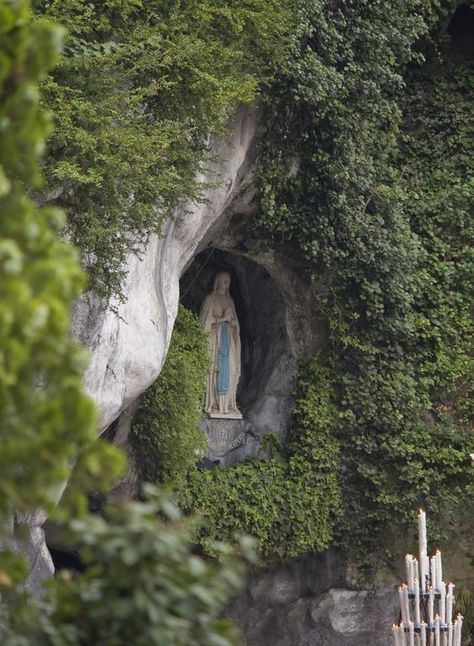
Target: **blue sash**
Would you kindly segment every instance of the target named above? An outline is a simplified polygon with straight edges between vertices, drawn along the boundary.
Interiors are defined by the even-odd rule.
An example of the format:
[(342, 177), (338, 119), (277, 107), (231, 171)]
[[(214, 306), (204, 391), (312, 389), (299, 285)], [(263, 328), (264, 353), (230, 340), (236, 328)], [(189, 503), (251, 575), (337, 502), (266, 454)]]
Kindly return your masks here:
[(224, 395), (228, 393), (229, 387), (229, 375), (230, 371), (229, 358), (230, 347), (229, 326), (229, 322), (225, 321), (220, 324), (220, 336), (218, 354), (218, 370), (216, 387), (218, 395)]

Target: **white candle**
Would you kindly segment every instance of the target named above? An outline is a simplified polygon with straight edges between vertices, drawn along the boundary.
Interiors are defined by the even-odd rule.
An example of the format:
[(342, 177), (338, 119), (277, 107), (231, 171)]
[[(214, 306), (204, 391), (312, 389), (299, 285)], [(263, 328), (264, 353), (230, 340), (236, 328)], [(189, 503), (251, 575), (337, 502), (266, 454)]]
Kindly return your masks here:
[(434, 621), (434, 593), (433, 588), (431, 585), (429, 589), (428, 611), (429, 624), (432, 625)]
[(453, 596), (453, 592), (454, 584), (450, 582), (448, 585), (447, 599), (446, 610), (446, 622), (451, 625), (452, 619)]
[(427, 554), (424, 555), (423, 574), (424, 586), (424, 590), (427, 590), (429, 585), (429, 559), (427, 555)]
[(404, 595), (403, 586), (400, 586), (398, 589), (399, 596), (399, 600), (403, 624), (408, 624), (408, 619), (406, 615), (406, 609)]
[(419, 542), (419, 547), (425, 550), (426, 552), (426, 513), (422, 509), (420, 509), (418, 515)]
[(404, 585), (403, 590), (406, 613), (407, 624), (409, 624), (410, 620), (410, 605), (408, 593), (408, 587)]
[(448, 646), (453, 646), (453, 626), (451, 622), (452, 621), (449, 621), (448, 626)]
[(422, 622), (421, 625), (420, 632), (421, 646), (427, 646), (426, 635), (426, 627), (427, 627), (425, 622)]
[(460, 646), (459, 633), (459, 623), (458, 619), (456, 619), (454, 625), (454, 631), (453, 642), (453, 646)]
[(456, 646), (461, 646), (462, 633), (463, 617), (463, 616), (459, 614), (457, 619), (458, 627), (458, 644), (457, 642)]
[(431, 570), (431, 584), (435, 590), (438, 588), (437, 571), (437, 560), (436, 556), (432, 556), (430, 560)]
[(420, 509), (418, 515), (419, 543), (419, 559), (421, 572), (420, 573), (422, 578), (421, 585), (422, 590), (426, 589), (425, 576), (428, 574), (426, 566), (427, 554), (427, 544), (426, 521), (426, 513)]
[(415, 646), (415, 640), (414, 642), (415, 635), (414, 626), (413, 622), (410, 622), (409, 625), (409, 646)]
[(436, 554), (437, 560), (437, 570), (438, 584), (438, 588), (440, 587), (443, 579), (442, 574), (442, 564), (441, 551), (437, 550)]
[(415, 621), (416, 625), (420, 625), (420, 598), (419, 583), (417, 578), (416, 577), (414, 581), (415, 589)]
[(394, 642), (394, 646), (401, 646), (400, 636), (399, 627), (393, 624), (392, 631)]
[(413, 578), (412, 561), (413, 557), (411, 555), (407, 554), (405, 557), (406, 572), (407, 580), (407, 584), (409, 588), (409, 589), (413, 589), (412, 576)]
[(440, 641), (440, 620), (439, 615), (436, 615), (435, 622), (435, 646), (441, 646)]
[[(415, 557), (414, 559), (414, 578), (420, 581), (419, 568), (418, 560)], [(421, 589), (423, 589), (423, 585), (421, 582)]]
[(407, 642), (405, 630), (405, 624), (402, 622), (400, 626), (401, 646), (407, 646)]
[(440, 592), (441, 596), (440, 599), (439, 608), (440, 620), (442, 624), (446, 623), (446, 586), (443, 580), (440, 584)]

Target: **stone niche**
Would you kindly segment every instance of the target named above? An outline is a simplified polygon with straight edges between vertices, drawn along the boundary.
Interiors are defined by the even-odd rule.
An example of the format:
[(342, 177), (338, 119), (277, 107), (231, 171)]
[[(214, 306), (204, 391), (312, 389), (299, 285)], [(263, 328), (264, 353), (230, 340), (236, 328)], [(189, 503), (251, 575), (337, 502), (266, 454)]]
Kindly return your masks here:
[(243, 420), (210, 419), (203, 413), (202, 427), (207, 435), (209, 444), (206, 457), (225, 465), (233, 464), (249, 456), (257, 456), (263, 453), (261, 442), (263, 436), (270, 432), (281, 438), (285, 435), (288, 415), (290, 383), (294, 365), (286, 328), (285, 303), (281, 293), (268, 271), (256, 262), (242, 255), (211, 247), (199, 254), (184, 274), (180, 286), (182, 304), (198, 315), (203, 301), (212, 288), (215, 275), (220, 271), (227, 271), (231, 277), (230, 293), (234, 301), (240, 325), (242, 370), (236, 399), (243, 416)]

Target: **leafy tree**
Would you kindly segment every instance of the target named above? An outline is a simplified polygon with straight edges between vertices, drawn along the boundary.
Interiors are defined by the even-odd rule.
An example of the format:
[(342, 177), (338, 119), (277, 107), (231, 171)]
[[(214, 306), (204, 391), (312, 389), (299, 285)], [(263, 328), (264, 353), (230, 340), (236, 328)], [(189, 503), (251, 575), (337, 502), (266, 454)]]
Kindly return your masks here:
[[(63, 29), (44, 21), (31, 22), (28, 2), (4, 2), (0, 6), (0, 207), (2, 215), (0, 222), (0, 427), (0, 513), (5, 516), (14, 508), (28, 511), (40, 505), (49, 508), (57, 496), (57, 490), (66, 480), (79, 453), (95, 440), (96, 420), (93, 403), (83, 394), (81, 380), (86, 355), (72, 341), (69, 331), (70, 305), (85, 283), (75, 250), (60, 240), (59, 234), (65, 222), (64, 213), (55, 207), (37, 208), (26, 193), (27, 187), (40, 187), (39, 156), (44, 150), (44, 140), (49, 131), (49, 118), (39, 104), (38, 83), (56, 60), (61, 47)], [(100, 461), (101, 469), (114, 471), (115, 452), (110, 448), (96, 446), (89, 453), (89, 468)]]
[[(228, 646), (239, 643), (237, 633), (230, 622), (220, 617), (222, 607), (241, 585), (242, 561), (239, 567), (230, 549), (222, 544), (214, 544), (214, 551), (220, 555), (220, 563), (206, 560), (190, 551), (190, 527), (182, 521), (179, 509), (150, 486), (146, 486), (147, 501), (117, 504), (106, 509), (105, 518), (93, 517), (72, 522), (72, 540), (81, 545), (80, 552), (86, 570), (81, 574), (59, 577), (52, 582), (44, 600), (15, 613), (10, 629), (3, 634), (1, 643), (10, 646), (50, 645), (61, 646), (87, 646), (92, 643), (103, 643), (111, 646), (132, 643), (138, 646), (198, 645), (205, 646)], [(252, 541), (242, 540), (241, 554), (253, 560)]]

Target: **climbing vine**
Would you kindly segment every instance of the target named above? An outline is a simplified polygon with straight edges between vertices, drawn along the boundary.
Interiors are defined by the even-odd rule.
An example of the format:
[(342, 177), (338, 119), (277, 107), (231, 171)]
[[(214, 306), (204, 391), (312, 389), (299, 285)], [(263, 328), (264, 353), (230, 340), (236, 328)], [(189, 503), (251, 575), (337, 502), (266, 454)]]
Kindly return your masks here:
[(199, 320), (188, 310), (180, 306), (165, 364), (159, 377), (143, 396), (138, 410), (133, 420), (130, 438), (144, 479), (153, 482), (166, 483), (172, 480), (176, 486), (194, 466), (205, 445), (205, 437), (199, 426), (207, 367), (209, 363), (206, 337)]
[(472, 68), (458, 58), (451, 58), (449, 47), (438, 47), (436, 57), (426, 43), (424, 65), (411, 46), (435, 19), (422, 3), (356, 3), (314, 3), (303, 24), (302, 46), (289, 69), (276, 85), (277, 99), (269, 108), (271, 120), (267, 142), (263, 149), (263, 197), (256, 230), (271, 234), (275, 248), (295, 247), (307, 262), (307, 270), (324, 289), (320, 296), (321, 310), (330, 323), (330, 344), (320, 358), (332, 376), (337, 407), (335, 432), (342, 446), (339, 470), (344, 501), (338, 540), (349, 547), (374, 544), (392, 522), (403, 523), (415, 505), (422, 503), (436, 516), (449, 513), (471, 479), (469, 452), (473, 437), (465, 431), (471, 358), (472, 322), (469, 313), (472, 272), (472, 231), (468, 214), (472, 194)]
[(278, 66), (292, 22), (291, 14), (282, 0), (253, 0), (221, 2), (214, 0), (175, 2), (160, 0), (34, 0), (32, 4), (37, 14), (60, 21), (68, 30), (64, 57), (43, 83), (43, 101), (54, 114), (55, 126), (45, 166), (47, 188), (41, 199), (66, 207), (69, 214), (69, 236), (83, 251), (92, 287), (103, 296), (120, 295), (126, 255), (133, 249), (140, 250), (149, 233), (160, 230), (161, 222), (189, 199), (198, 200), (203, 186), (196, 181), (196, 176), (209, 160), (207, 150), (209, 134), (223, 134), (229, 118), (239, 101), (247, 102), (255, 97), (258, 89)]
[[(447, 16), (456, 3), (367, 2), (305, 2), (301, 9), (299, 27), (283, 73), (277, 76), (266, 104), (267, 133), (261, 148), (261, 204), (252, 226), (256, 237), (270, 239), (275, 252), (298, 253), (314, 283), (322, 315), (330, 324), (330, 341), (315, 363), (299, 375), (292, 434), (280, 460), (248, 462), (229, 470), (196, 475), (192, 506), (201, 506), (210, 523), (209, 535), (229, 535), (237, 529), (253, 532), (260, 538), (262, 553), (292, 556), (325, 547), (332, 540), (360, 554), (368, 547), (381, 546), (394, 526), (409, 525), (413, 508), (423, 503), (434, 520), (455, 513), (456, 504), (472, 490), (472, 469), (469, 457), (474, 442), (467, 428), (470, 413), (468, 387), (472, 380), (472, 320), (469, 313), (472, 278), (472, 226), (468, 211), (472, 206), (472, 69), (464, 57), (455, 55), (446, 34)], [(318, 463), (320, 434), (325, 435), (336, 479), (330, 485), (310, 482), (314, 474), (326, 478)], [(326, 504), (333, 500), (332, 513), (340, 511), (336, 529), (317, 515), (319, 492)], [(309, 406), (314, 389), (330, 390), (331, 411)], [(301, 477), (292, 483), (291, 464), (299, 466)], [(297, 394), (302, 383), (312, 384), (300, 401)], [(318, 430), (305, 436), (306, 427)]]
[(181, 489), (181, 504), (188, 509), (199, 508), (204, 521), (197, 538), (208, 548), (216, 540), (233, 541), (239, 534), (250, 533), (258, 539), (260, 552), (268, 560), (295, 557), (309, 551), (321, 551), (328, 547), (334, 535), (334, 524), (340, 508), (340, 493), (337, 474), (339, 445), (333, 434), (334, 411), (326, 372), (313, 361), (301, 367), (295, 389), (295, 402), (290, 427), (288, 444), (283, 452), (269, 439), (270, 456), (267, 460), (252, 459), (230, 468), (218, 468), (202, 472), (192, 472), (186, 487)]

